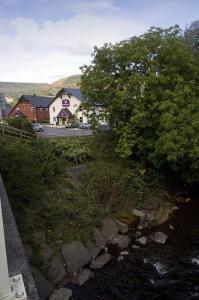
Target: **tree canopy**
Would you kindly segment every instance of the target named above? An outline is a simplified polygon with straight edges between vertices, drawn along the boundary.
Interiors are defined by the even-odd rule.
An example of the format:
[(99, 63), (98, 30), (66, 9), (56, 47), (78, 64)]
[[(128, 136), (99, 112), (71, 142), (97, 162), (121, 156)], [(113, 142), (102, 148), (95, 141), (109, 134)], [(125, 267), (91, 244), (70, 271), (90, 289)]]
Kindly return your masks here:
[[(177, 25), (168, 29), (152, 28), (143, 35), (138, 37), (133, 37), (115, 44), (106, 44), (100, 48), (95, 47), (91, 64), (82, 66), (82, 74), (81, 88), (82, 92), (89, 100), (91, 107), (97, 103), (106, 109), (106, 117), (111, 126), (113, 133), (117, 139), (117, 146), (116, 151), (123, 157), (132, 156), (142, 161), (150, 163), (157, 168), (173, 172), (187, 181), (194, 182), (199, 179), (198, 169), (199, 165), (199, 70), (198, 61), (183, 37), (180, 29)], [(88, 103), (85, 109), (89, 109)]]

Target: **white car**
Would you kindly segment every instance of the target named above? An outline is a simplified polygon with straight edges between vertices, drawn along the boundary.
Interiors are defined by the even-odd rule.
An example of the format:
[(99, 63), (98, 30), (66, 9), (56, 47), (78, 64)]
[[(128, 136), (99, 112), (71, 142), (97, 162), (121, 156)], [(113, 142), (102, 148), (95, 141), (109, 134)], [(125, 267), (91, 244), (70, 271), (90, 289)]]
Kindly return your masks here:
[(32, 124), (33, 130), (33, 131), (37, 132), (41, 132), (45, 130), (44, 129), (43, 125), (42, 125), (39, 123), (34, 123)]
[(79, 127), (81, 129), (91, 129), (91, 125), (87, 123), (81, 123)]

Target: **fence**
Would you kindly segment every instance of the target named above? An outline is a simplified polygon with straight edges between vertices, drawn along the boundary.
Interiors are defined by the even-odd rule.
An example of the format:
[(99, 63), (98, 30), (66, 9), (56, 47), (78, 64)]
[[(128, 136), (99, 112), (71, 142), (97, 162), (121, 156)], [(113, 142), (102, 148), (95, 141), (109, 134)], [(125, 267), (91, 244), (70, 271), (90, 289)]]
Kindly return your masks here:
[(13, 138), (20, 139), (22, 143), (22, 141), (32, 140), (36, 139), (36, 135), (13, 127), (6, 125), (2, 123), (0, 125), (0, 135), (8, 136)]

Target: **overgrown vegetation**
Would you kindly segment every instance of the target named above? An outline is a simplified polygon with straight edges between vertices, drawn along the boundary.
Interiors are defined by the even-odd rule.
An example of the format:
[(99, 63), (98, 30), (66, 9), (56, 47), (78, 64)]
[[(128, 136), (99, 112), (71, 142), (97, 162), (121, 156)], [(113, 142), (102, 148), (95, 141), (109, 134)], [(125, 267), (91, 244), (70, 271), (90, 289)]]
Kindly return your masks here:
[(19, 129), (30, 132), (31, 133), (33, 133), (34, 132), (32, 127), (31, 122), (30, 122), (25, 118), (21, 118), (17, 117), (15, 118), (11, 118), (7, 119), (8, 125), (13, 127)]

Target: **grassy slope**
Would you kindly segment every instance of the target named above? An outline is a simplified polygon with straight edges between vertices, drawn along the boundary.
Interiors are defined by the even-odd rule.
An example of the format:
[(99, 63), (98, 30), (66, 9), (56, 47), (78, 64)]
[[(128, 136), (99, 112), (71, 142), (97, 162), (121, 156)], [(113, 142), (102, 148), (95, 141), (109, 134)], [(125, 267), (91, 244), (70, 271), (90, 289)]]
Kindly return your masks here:
[(43, 83), (26, 83), (6, 82), (0, 82), (0, 93), (5, 93), (7, 97), (8, 96), (13, 97), (15, 100), (24, 94), (32, 94), (43, 95), (43, 96), (47, 95), (51, 96), (55, 96), (56, 94), (61, 88), (66, 87), (77, 87), (79, 82), (80, 82), (80, 75), (74, 75), (69, 77), (60, 79), (61, 80), (56, 81), (51, 84)]

